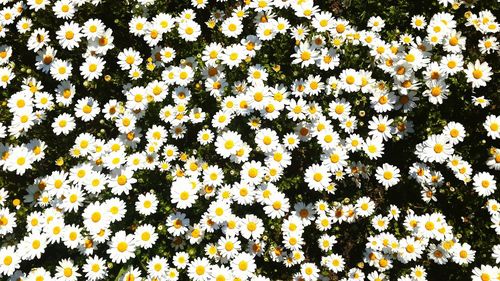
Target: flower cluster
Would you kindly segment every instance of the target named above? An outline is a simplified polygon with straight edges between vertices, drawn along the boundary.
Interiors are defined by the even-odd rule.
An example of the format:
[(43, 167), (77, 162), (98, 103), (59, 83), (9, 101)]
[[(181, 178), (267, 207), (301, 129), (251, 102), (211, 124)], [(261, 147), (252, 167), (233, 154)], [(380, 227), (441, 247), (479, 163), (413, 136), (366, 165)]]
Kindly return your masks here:
[[(500, 203), (496, 201), (500, 151), (494, 144), (500, 137), (499, 95), (495, 90), (495, 68), (500, 47), (497, 39), (500, 28), (493, 11), (477, 8), (468, 1), (440, 0), (435, 13), (409, 15), (406, 29), (398, 29), (390, 19), (371, 14), (364, 25), (348, 20), (319, 1), (305, 0), (186, 1), (176, 8), (154, 0), (123, 1), (124, 5), (97, 0), (0, 0), (0, 39), (0, 63), (0, 89), (4, 89), (0, 123), (0, 194), (0, 275), (10, 280), (244, 280), (292, 279), (297, 280), (433, 280), (431, 268), (459, 268), (474, 280), (499, 280), (500, 244), (483, 249), (469, 232), (474, 221), (474, 231), (491, 231), (491, 237), (500, 235)], [(451, 212), (447, 197), (465, 204), (470, 200), (482, 206), (479, 216)], [(477, 146), (488, 149), (488, 155), (474, 153)]]

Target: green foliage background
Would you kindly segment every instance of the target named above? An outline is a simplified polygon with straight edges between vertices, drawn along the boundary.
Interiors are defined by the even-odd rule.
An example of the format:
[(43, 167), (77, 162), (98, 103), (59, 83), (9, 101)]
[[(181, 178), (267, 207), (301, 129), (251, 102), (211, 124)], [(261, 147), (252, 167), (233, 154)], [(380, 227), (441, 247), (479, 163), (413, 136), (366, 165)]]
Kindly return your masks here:
[[(475, 6), (470, 9), (463, 4), (458, 10), (446, 9), (434, 1), (390, 0), (386, 1), (364, 0), (328, 0), (315, 2), (324, 10), (333, 12), (335, 16), (347, 19), (354, 26), (364, 29), (370, 16), (381, 16), (386, 22), (382, 37), (387, 41), (397, 40), (399, 35), (406, 32), (415, 35), (425, 36), (425, 31), (417, 32), (410, 27), (410, 20), (413, 15), (422, 14), (428, 20), (437, 12), (448, 11), (455, 15), (459, 28), (467, 38), (467, 57), (471, 60), (489, 61), (495, 73), (488, 86), (472, 91), (463, 73), (447, 80), (452, 95), (441, 106), (432, 105), (425, 99), (420, 100), (420, 106), (407, 117), (415, 123), (415, 133), (403, 140), (386, 144), (384, 157), (377, 162), (369, 161), (375, 167), (385, 162), (395, 165), (405, 174), (416, 158), (413, 153), (416, 144), (425, 140), (428, 135), (440, 132), (448, 121), (462, 122), (467, 132), (466, 140), (455, 148), (477, 171), (486, 170), (485, 162), (492, 144), (499, 145), (485, 139), (486, 133), (481, 124), (488, 114), (499, 114), (500, 100), (498, 74), (498, 55), (494, 53), (486, 56), (480, 54), (476, 46), (481, 34), (470, 27), (464, 28), (464, 13), (469, 10), (477, 12), (486, 8), (498, 15), (499, 5), (496, 0), (473, 1)], [(411, 208), (418, 213), (442, 211), (455, 233), (462, 234), (461, 240), (470, 244), (477, 251), (475, 262), (468, 267), (460, 267), (450, 262), (445, 267), (429, 263), (423, 265), (430, 270), (428, 280), (468, 280), (472, 268), (476, 265), (492, 262), (491, 247), (500, 241), (490, 225), (490, 219), (484, 206), (484, 200), (478, 197), (471, 188), (458, 181), (447, 169), (439, 168), (447, 182), (437, 192), (438, 201), (427, 204), (420, 199), (420, 186), (414, 181), (403, 178), (397, 186), (386, 191), (373, 180), (363, 181), (360, 189), (349, 180), (339, 182), (336, 195), (328, 195), (310, 191), (304, 183), (301, 175), (309, 165), (317, 162), (321, 149), (313, 143), (305, 143), (293, 152), (293, 162), (277, 185), (291, 200), (292, 205), (298, 201), (313, 202), (319, 198), (346, 203), (366, 194), (376, 201), (378, 210), (386, 210), (390, 203), (404, 209)], [(121, 49), (132, 47), (144, 54), (150, 54), (150, 48), (139, 38), (130, 39), (128, 23), (133, 15), (140, 15), (142, 11), (127, 1), (106, 0), (96, 9), (85, 6), (79, 10), (75, 20), (81, 24), (88, 18), (100, 18), (113, 32), (115, 48), (106, 55), (105, 75), (110, 75), (112, 79), (108, 82), (103, 79), (87, 83), (77, 74), (72, 78), (77, 88), (75, 99), (90, 95), (98, 100), (101, 106), (109, 99), (125, 100), (120, 90), (129, 80), (116, 65), (116, 57)], [(35, 178), (59, 169), (68, 169), (80, 160), (70, 158), (68, 153), (77, 135), (86, 131), (105, 140), (119, 135), (113, 123), (97, 119), (81, 125), (67, 137), (55, 137), (51, 132), (50, 122), (44, 122), (30, 131), (28, 136), (9, 140), (10, 144), (26, 143), (30, 138), (40, 138), (48, 144), (47, 157), (32, 170), (21, 176), (10, 173), (0, 173), (0, 187), (5, 187), (16, 198), (22, 198), (26, 188)], [(164, 226), (167, 216), (176, 210), (169, 203), (171, 177), (163, 174), (160, 178), (156, 172), (142, 171), (135, 174), (138, 181), (133, 190), (124, 200), (128, 201), (128, 213), (124, 220), (113, 226), (113, 229), (126, 229), (129, 233), (140, 223)], [(289, 64), (294, 45), (287, 37), (279, 36), (270, 43), (265, 43), (253, 62), (259, 62), (269, 70), (271, 83), (291, 84), (294, 79), (316, 73), (314, 69), (302, 70), (299, 66)], [(342, 254), (348, 261), (347, 266), (352, 267), (362, 260), (362, 252), (370, 229), (369, 220), (361, 220), (353, 224), (336, 225), (333, 231), (339, 241), (333, 251)], [(11, 89), (19, 89), (23, 77), (31, 75), (42, 81), (46, 90), (54, 89), (58, 84), (34, 70), (35, 55), (24, 46), (29, 35), (10, 32), (0, 43), (13, 46), (16, 77)], [(236, 181), (240, 171), (236, 165), (222, 161), (215, 154), (213, 145), (201, 148), (196, 141), (196, 132), (206, 124), (198, 124), (189, 128), (185, 139), (168, 141), (190, 155), (196, 155), (209, 163), (223, 167), (227, 179)], [(229, 44), (237, 41), (223, 37), (220, 32), (202, 25), (202, 39), (189, 44), (170, 33), (162, 43), (177, 50), (177, 59), (201, 52), (205, 43), (214, 40)], [(341, 69), (349, 68), (374, 70), (376, 79), (389, 80), (374, 66), (365, 47), (348, 45), (341, 57), (341, 65), (329, 75), (338, 75)], [(153, 189), (160, 200), (159, 213), (144, 219), (139, 215), (134, 215), (133, 205), (138, 195)], [(151, 250), (142, 250), (128, 263), (146, 265), (148, 257), (158, 254), (170, 258), (174, 253), (164, 227), (157, 243)], [(36, 264), (52, 270), (61, 258), (71, 258), (81, 264), (83, 261), (77, 252), (68, 252), (63, 245), (51, 245)], [(375, 112), (369, 108), (369, 100), (360, 93), (344, 95), (354, 105), (352, 112), (365, 112), (357, 116), (366, 125)], [(217, 101), (202, 90), (193, 90), (193, 101), (190, 105), (200, 107), (212, 116), (217, 110)], [(190, 7), (187, 1), (159, 1), (149, 8), (151, 16), (161, 11), (174, 14)], [(307, 259), (319, 263), (321, 254), (315, 243), (320, 232), (312, 230), (305, 233)], [(279, 269), (265, 257), (258, 262), (261, 273), (274, 279), (289, 279), (289, 273)], [(269, 246), (281, 241), (280, 220), (265, 219)], [(23, 223), (28, 212), (33, 209), (23, 205), (18, 212), (18, 231), (7, 237), (4, 243), (19, 241), (24, 236)], [(293, 130), (293, 125), (284, 115), (272, 122), (264, 121), (262, 126), (274, 128), (282, 135)], [(40, 17), (32, 13), (34, 25), (53, 30), (65, 21), (54, 17)], [(141, 120), (139, 126), (145, 129), (158, 122), (158, 113), (163, 104), (153, 104), (148, 110), (146, 117)], [(252, 140), (254, 135), (242, 117), (237, 117), (229, 127)], [(7, 125), (12, 117), (5, 104), (12, 90), (2, 90), (1, 95), (0, 121)], [(201, 198), (188, 214), (193, 223), (207, 207), (209, 201)], [(482, 95), (492, 100), (492, 106), (486, 110), (473, 106), (471, 100), (472, 95)], [(58, 55), (71, 60), (74, 68), (83, 62), (81, 55), (74, 51), (59, 50)], [(161, 70), (145, 71), (143, 79), (132, 83), (137, 86), (161, 77)], [(245, 75), (248, 64), (227, 73), (227, 81), (241, 80)], [(403, 266), (397, 261), (390, 275), (391, 280), (408, 271), (414, 263)], [(251, 212), (262, 218), (267, 217), (260, 208), (244, 207), (233, 211), (239, 216)], [(191, 256), (202, 256), (202, 247), (187, 246)], [(212, 6), (228, 12), (233, 5), (226, 1)], [(328, 96), (315, 100), (326, 108), (333, 97)], [(208, 21), (209, 13), (197, 12), (197, 22)], [(78, 222), (81, 216), (77, 213), (66, 218), (66, 223)], [(352, 155), (351, 160), (366, 163), (366, 156)], [(117, 276), (122, 267), (116, 266), (110, 269), (110, 276)], [(59, 108), (47, 115), (48, 121), (62, 112)], [(61, 155), (65, 164), (59, 168), (54, 161)], [(271, 67), (280, 63), (281, 71), (275, 72)], [(105, 247), (100, 247), (100, 257), (106, 257)], [(35, 265), (23, 262), (23, 271)], [(404, 230), (391, 226), (397, 236)], [(433, 58), (440, 57), (443, 53), (436, 52)], [(366, 128), (359, 133), (367, 135)], [(103, 194), (101, 201), (110, 196)], [(253, 152), (254, 158), (262, 157)], [(332, 281), (338, 277), (331, 274)]]

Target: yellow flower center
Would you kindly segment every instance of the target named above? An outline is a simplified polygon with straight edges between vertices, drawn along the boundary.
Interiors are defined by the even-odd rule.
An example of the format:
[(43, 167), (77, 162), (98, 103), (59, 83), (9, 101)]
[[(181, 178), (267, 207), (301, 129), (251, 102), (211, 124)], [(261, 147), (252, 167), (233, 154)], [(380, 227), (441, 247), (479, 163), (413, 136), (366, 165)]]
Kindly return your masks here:
[(258, 173), (258, 170), (257, 169), (252, 167), (252, 168), (249, 169), (248, 174), (249, 177), (253, 178), (257, 177)]
[(439, 144), (435, 144), (434, 148), (434, 152), (439, 153), (441, 153), (442, 152), (444, 148), (443, 145)]
[(96, 223), (101, 220), (101, 214), (98, 212), (94, 212), (91, 216), (91, 220), (95, 223)]
[(118, 251), (123, 253), (124, 252), (128, 249), (128, 244), (126, 242), (122, 241), (123, 242), (119, 242), (117, 246), (117, 249)]
[(66, 39), (70, 40), (74, 38), (74, 32), (70, 31), (66, 31), (65, 36)]
[(348, 75), (346, 78), (346, 83), (350, 85), (354, 84), (355, 80), (355, 79), (352, 75)]
[(472, 74), (475, 79), (480, 79), (483, 75), (482, 71), (478, 69), (475, 69)]

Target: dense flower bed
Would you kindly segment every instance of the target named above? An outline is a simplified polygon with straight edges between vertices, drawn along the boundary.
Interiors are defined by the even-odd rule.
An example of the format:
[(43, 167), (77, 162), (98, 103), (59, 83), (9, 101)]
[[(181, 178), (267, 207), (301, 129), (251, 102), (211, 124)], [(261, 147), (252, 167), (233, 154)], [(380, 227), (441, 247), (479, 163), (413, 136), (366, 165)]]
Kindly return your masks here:
[(499, 46), (498, 0), (385, 1), (361, 0), (341, 1), (285, 0), (205, 1), (0, 0), (0, 268), (0, 277), (9, 280), (376, 280), (500, 280), (500, 203), (496, 200), (500, 161), (500, 99), (498, 78)]

